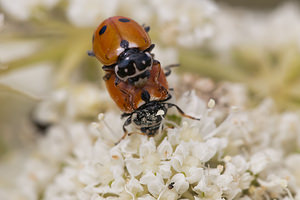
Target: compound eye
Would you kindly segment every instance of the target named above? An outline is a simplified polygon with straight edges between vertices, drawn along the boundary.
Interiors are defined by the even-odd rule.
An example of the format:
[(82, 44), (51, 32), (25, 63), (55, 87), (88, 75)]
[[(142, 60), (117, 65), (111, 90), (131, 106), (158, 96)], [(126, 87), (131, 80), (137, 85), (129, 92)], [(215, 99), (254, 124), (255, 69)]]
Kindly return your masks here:
[(121, 64), (116, 66), (116, 71), (117, 75), (121, 78), (125, 78), (127, 76), (131, 76), (135, 74), (136, 72), (135, 66), (133, 65), (136, 65), (132, 62), (128, 63), (127, 65), (123, 65)]

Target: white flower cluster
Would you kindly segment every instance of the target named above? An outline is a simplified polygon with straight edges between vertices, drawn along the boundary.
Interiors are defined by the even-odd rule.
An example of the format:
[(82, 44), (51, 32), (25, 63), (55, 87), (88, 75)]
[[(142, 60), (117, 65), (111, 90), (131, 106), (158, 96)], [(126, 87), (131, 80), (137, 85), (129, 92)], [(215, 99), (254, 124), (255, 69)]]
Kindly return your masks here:
[(133, 0), (127, 1), (113, 0), (109, 1), (103, 0), (89, 0), (85, 1), (77, 0), (70, 0), (70, 3), (67, 9), (67, 14), (70, 21), (77, 26), (96, 26), (105, 18), (120, 14), (126, 16), (131, 17), (141, 23), (154, 24), (158, 28), (159, 36), (164, 43), (169, 44), (178, 44), (187, 47), (193, 47), (202, 44), (204, 40), (211, 37), (214, 34), (213, 27), (210, 22), (217, 10), (217, 6), (212, 1), (206, 0), (187, 0), (183, 3), (179, 0), (168, 0), (160, 1), (154, 0), (150, 1), (142, 0)]
[(215, 31), (212, 22), (218, 10), (216, 5), (212, 1), (204, 0), (188, 0), (183, 3), (179, 0), (173, 0), (157, 1), (150, 1), (153, 5), (153, 9), (157, 16), (157, 20), (155, 23), (159, 28), (161, 40), (167, 44), (177, 44), (184, 47), (197, 47), (203, 44), (206, 39), (210, 38), (214, 35)]
[(213, 47), (218, 50), (227, 51), (232, 47), (246, 45), (244, 46), (251, 47), (256, 46), (278, 49), (290, 44), (296, 45), (300, 48), (300, 41), (299, 37), (300, 33), (300, 12), (299, 5), (290, 2), (282, 5), (275, 9), (268, 12), (258, 12), (243, 10), (237, 10), (225, 8), (214, 17), (214, 28), (217, 33), (211, 42)]
[[(192, 47), (200, 45), (205, 40), (213, 35), (214, 29), (210, 22), (217, 10), (217, 6), (210, 0), (187, 0), (183, 3), (179, 0), (166, 0), (162, 1), (154, 0), (150, 1), (144, 0), (131, 0), (127, 1), (117, 0), (68, 0), (66, 8), (66, 16), (73, 25), (81, 27), (96, 27), (100, 22), (109, 17), (117, 15), (121, 15), (133, 18), (140, 23), (145, 23), (148, 25), (155, 25), (162, 41), (167, 44), (178, 44), (187, 47)], [(59, 3), (60, 0), (17, 0), (13, 3), (9, 0), (0, 0), (0, 4), (5, 12), (20, 20), (27, 20), (33, 17), (44, 16), (39, 14), (42, 10), (39, 8), (45, 8), (49, 10)]]
[[(196, 47), (203, 46), (204, 42), (217, 50), (221, 50), (225, 51), (236, 45), (240, 46), (242, 44), (275, 47), (293, 43), (300, 45), (299, 35), (300, 31), (300, 14), (299, 7), (295, 4), (287, 3), (271, 11), (257, 12), (254, 11), (234, 9), (219, 5), (210, 0), (187, 0), (183, 3), (179, 0), (166, 0), (162, 1), (154, 0), (150, 1), (144, 0), (130, 0), (126, 1), (116, 0), (88, 0), (84, 1), (78, 0), (68, 0), (66, 7), (66, 16), (71, 23), (80, 27), (95, 27), (104, 19), (111, 16), (120, 15), (131, 17), (140, 23), (144, 23), (155, 26), (156, 30), (159, 34), (160, 41), (166, 45), (175, 44), (185, 47)], [(40, 8), (51, 9), (58, 4), (61, 0), (16, 0), (12, 4), (10, 0), (0, 0), (0, 4), (4, 11), (18, 19), (23, 20), (28, 20), (33, 16), (37, 17), (42, 16)], [(208, 39), (211, 39), (208, 44)]]
[(38, 7), (43, 7), (47, 9), (50, 9), (54, 7), (59, 1), (60, 0), (25, 0), (27, 1), (21, 0), (16, 0), (13, 2), (9, 0), (0, 0), (0, 4), (1, 6), (5, 11), (6, 12), (11, 15), (17, 19), (22, 20), (27, 20), (31, 17), (33, 13), (38, 10)]
[[(91, 199), (95, 200), (106, 199), (136, 199), (140, 200), (163, 199), (214, 199), (218, 200), (225, 199), (289, 199), (300, 199), (300, 171), (298, 167), (300, 163), (300, 154), (295, 153), (300, 146), (300, 117), (293, 113), (279, 114), (275, 111), (271, 101), (267, 100), (259, 107), (250, 111), (243, 111), (233, 110), (223, 122), (217, 125), (213, 116), (215, 102), (211, 99), (207, 105), (192, 92), (187, 92), (177, 102), (185, 112), (194, 116), (201, 117), (200, 121), (181, 118), (180, 126), (166, 120), (166, 128), (154, 138), (136, 134), (127, 137), (117, 145), (113, 145), (122, 135), (122, 121), (118, 114), (111, 111), (99, 115), (99, 121), (91, 124), (83, 122), (73, 115), (57, 121), (48, 130), (45, 137), (40, 139), (35, 152), (28, 160), (18, 181), (19, 188), (10, 195), (17, 198), (30, 199)], [(92, 103), (85, 102), (85, 98), (79, 103), (73, 103), (68, 106), (88, 108)], [(59, 108), (58, 112), (64, 112), (63, 100), (52, 104), (51, 110), (55, 110), (55, 105)], [(174, 114), (175, 110), (170, 110), (169, 114)], [(73, 95), (72, 98), (79, 98)]]

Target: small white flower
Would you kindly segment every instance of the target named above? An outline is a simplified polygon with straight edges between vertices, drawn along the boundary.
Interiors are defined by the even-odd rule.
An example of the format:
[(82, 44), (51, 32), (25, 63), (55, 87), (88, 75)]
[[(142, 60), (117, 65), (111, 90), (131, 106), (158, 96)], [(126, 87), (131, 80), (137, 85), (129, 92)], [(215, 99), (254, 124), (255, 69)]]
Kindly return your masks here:
[(169, 159), (172, 153), (173, 153), (173, 149), (171, 145), (167, 139), (168, 138), (165, 138), (158, 147), (157, 150), (160, 155), (161, 155), (161, 159)]
[(222, 191), (215, 185), (213, 183), (211, 179), (210, 181), (210, 177), (206, 176), (205, 175), (193, 189), (196, 193), (198, 193), (201, 198), (204, 195), (205, 198), (210, 199), (220, 199), (222, 195)]
[(241, 174), (242, 173), (244, 173), (247, 169), (248, 171), (249, 165), (249, 164), (245, 159), (245, 158), (240, 155), (236, 155), (238, 156), (234, 156), (231, 160), (231, 162), (235, 167), (237, 172)]
[(266, 149), (262, 152), (255, 153), (251, 158), (250, 161), (250, 170), (255, 174), (259, 173), (265, 169), (269, 164), (275, 164), (281, 161), (282, 153), (281, 151), (273, 149)]
[(161, 165), (160, 164), (158, 172), (161, 174), (162, 178), (167, 179), (171, 177), (172, 173), (171, 169), (171, 165), (169, 163), (165, 163)]
[(143, 191), (143, 187), (142, 186), (138, 180), (134, 178), (129, 179), (131, 180), (126, 184), (127, 189), (132, 193), (135, 194), (139, 192), (142, 192)]
[(217, 152), (220, 148), (220, 150), (227, 146), (227, 142), (226, 140), (216, 139), (218, 138), (213, 138), (211, 139), (210, 139), (205, 142), (200, 143), (196, 143), (193, 149), (192, 150), (194, 156), (198, 158), (201, 162), (206, 162), (212, 158)]
[(203, 174), (204, 172), (203, 168), (197, 168), (192, 166), (188, 171), (187, 174), (186, 180), (191, 184), (193, 184), (200, 181), (200, 179), (205, 175)]
[(259, 152), (255, 154), (251, 157), (250, 162), (250, 170), (255, 174), (257, 174), (264, 170), (267, 165), (269, 161), (268, 161), (267, 157), (264, 152)]
[(116, 178), (115, 179), (112, 183), (111, 186), (112, 192), (118, 194), (122, 192), (123, 190), (124, 192), (125, 180), (123, 179), (124, 178), (120, 176)]
[(129, 173), (132, 177), (138, 176), (142, 171), (143, 170), (141, 165), (141, 161), (140, 159), (132, 158), (129, 158), (125, 159), (127, 169)]
[(153, 153), (156, 151), (156, 146), (153, 138), (148, 138), (150, 139), (143, 142), (142, 143), (140, 146), (139, 151), (139, 155), (142, 157), (144, 157)]
[(230, 175), (223, 174), (219, 176), (218, 176), (216, 180), (216, 183), (219, 188), (220, 186), (220, 189), (224, 190), (228, 190), (228, 188), (230, 184), (233, 180), (233, 177)]
[(141, 177), (140, 182), (142, 184), (147, 185), (148, 190), (153, 196), (158, 197), (160, 193), (163, 189), (164, 187), (164, 183), (162, 178), (160, 174), (159, 173), (155, 175), (151, 172), (150, 171)]
[[(197, 96), (194, 90), (190, 91), (183, 93), (180, 99), (179, 98), (177, 103), (184, 111), (190, 115), (197, 117), (202, 114), (206, 111), (206, 103)], [(186, 120), (188, 119), (182, 118)], [(199, 123), (198, 121), (197, 123)]]
[(182, 166), (185, 158), (187, 156), (188, 152), (182, 144), (181, 144), (179, 145), (178, 145), (171, 159), (171, 164), (174, 169), (178, 172), (180, 172), (182, 170)]
[(171, 179), (170, 182), (174, 182), (174, 188), (177, 192), (177, 193), (181, 195), (182, 194), (187, 191), (189, 187), (189, 183), (186, 180), (185, 176), (181, 173), (179, 173), (175, 174)]

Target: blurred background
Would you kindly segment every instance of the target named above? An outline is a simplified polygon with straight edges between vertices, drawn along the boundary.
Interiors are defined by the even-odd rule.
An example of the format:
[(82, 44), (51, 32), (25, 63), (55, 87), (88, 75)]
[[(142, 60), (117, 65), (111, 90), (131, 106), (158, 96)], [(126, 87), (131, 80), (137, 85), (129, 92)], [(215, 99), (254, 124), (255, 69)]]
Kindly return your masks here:
[[(171, 80), (172, 85), (179, 94), (185, 90), (196, 89), (199, 95), (214, 97), (217, 85), (226, 82), (241, 84), (247, 95), (247, 101), (244, 106), (251, 107), (256, 105), (263, 99), (272, 97), (280, 111), (291, 110), (298, 112), (300, 107), (300, 12), (298, 1), (276, 0), (220, 0), (216, 1), (204, 0), (170, 0), (125, 0), (10, 0), (0, 0), (0, 163), (14, 163), (13, 155), (26, 155), (37, 139), (43, 136), (43, 131), (52, 123), (59, 121), (62, 117), (91, 122), (97, 118), (97, 114), (111, 108), (110, 100), (103, 88), (101, 65), (96, 59), (87, 56), (87, 51), (91, 49), (92, 34), (100, 22), (109, 16), (122, 15), (135, 19), (138, 23), (151, 25), (150, 35), (156, 46), (154, 52), (157, 59), (165, 66), (169, 64), (180, 63), (180, 68), (175, 70), (178, 77)], [(9, 176), (6, 169), (11, 165), (0, 164), (0, 177)], [(203, 80), (207, 85), (195, 86), (193, 80)]]

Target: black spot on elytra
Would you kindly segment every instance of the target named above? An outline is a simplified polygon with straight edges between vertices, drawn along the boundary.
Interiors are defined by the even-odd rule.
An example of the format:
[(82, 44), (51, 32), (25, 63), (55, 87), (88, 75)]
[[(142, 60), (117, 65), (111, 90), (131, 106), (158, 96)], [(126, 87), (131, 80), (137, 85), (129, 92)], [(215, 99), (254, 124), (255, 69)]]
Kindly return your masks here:
[(99, 34), (100, 35), (102, 35), (106, 30), (107, 26), (105, 25), (100, 29)]
[(122, 22), (129, 22), (131, 20), (124, 18), (120, 18), (119, 21)]

